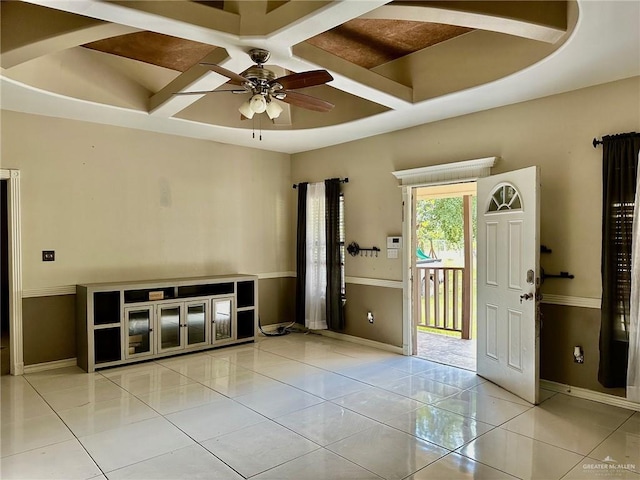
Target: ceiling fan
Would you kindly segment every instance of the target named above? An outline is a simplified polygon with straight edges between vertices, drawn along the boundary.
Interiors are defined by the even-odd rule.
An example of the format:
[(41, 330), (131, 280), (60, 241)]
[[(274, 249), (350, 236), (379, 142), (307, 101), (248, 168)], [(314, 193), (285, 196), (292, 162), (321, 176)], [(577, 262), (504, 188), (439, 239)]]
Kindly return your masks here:
[(255, 65), (246, 70), (243, 74), (237, 74), (216, 64), (200, 63), (200, 65), (230, 79), (228, 83), (242, 87), (242, 89), (187, 92), (179, 92), (174, 95), (198, 95), (210, 93), (229, 92), (239, 94), (251, 93), (251, 98), (242, 104), (239, 109), (242, 116), (251, 119), (255, 113), (267, 113), (270, 119), (276, 119), (280, 114), (283, 108), (274, 99), (299, 107), (319, 112), (328, 112), (335, 106), (330, 103), (308, 95), (293, 91), (302, 88), (321, 85), (333, 80), (332, 76), (325, 70), (318, 70), (296, 73), (276, 78), (275, 73), (263, 67), (270, 57), (270, 51), (256, 48), (248, 52)]

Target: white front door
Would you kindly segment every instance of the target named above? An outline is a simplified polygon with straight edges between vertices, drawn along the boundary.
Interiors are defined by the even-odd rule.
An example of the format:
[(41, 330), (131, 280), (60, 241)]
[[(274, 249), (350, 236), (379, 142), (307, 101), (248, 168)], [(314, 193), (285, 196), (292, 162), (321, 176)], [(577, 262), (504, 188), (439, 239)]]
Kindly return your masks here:
[(539, 362), (539, 326), (537, 290), (539, 283), (539, 167), (530, 167), (524, 169), (479, 179), (477, 185), (478, 204), (477, 270), (477, 373), (531, 403), (538, 404)]

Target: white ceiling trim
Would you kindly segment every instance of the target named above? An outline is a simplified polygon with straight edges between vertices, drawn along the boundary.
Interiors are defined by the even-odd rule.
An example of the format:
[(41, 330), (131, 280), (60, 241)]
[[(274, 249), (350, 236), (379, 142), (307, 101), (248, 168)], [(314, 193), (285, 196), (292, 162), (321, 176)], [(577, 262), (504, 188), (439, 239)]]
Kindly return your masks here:
[(239, 36), (207, 28), (189, 23), (134, 9), (118, 3), (93, 0), (23, 0), (29, 3), (114, 23), (128, 26), (203, 43), (214, 45), (234, 45), (240, 42)]

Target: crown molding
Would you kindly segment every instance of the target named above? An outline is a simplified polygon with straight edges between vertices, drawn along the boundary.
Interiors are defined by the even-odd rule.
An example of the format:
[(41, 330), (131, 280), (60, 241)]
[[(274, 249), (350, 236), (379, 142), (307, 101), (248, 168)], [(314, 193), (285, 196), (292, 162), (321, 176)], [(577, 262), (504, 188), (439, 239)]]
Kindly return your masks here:
[(409, 186), (432, 185), (457, 182), (473, 181), (490, 175), (490, 171), (499, 157), (488, 157), (477, 159), (436, 165), (391, 172), (400, 182), (400, 186)]

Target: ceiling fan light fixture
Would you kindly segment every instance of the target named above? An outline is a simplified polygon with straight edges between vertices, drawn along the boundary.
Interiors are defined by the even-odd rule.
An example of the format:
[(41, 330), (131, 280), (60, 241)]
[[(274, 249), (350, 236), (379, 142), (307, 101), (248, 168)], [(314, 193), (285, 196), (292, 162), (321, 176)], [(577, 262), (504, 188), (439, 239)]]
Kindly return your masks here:
[(260, 94), (256, 94), (249, 100), (250, 106), (254, 113), (262, 113), (266, 111), (267, 107), (267, 102), (264, 96)]
[(241, 114), (245, 117), (249, 119), (253, 117), (255, 112), (254, 111), (251, 106), (251, 100), (247, 100), (238, 109)]
[(267, 103), (266, 110), (266, 112), (270, 119), (272, 120), (279, 117), (279, 116), (283, 110), (283, 108), (276, 102), (272, 100)]

